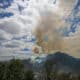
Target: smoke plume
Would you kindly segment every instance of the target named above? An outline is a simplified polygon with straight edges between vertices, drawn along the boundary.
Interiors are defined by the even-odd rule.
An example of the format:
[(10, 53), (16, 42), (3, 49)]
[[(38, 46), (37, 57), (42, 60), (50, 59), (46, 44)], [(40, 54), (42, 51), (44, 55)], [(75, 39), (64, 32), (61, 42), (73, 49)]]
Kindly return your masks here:
[[(66, 25), (67, 26), (71, 24), (66, 24), (62, 18), (63, 17), (60, 13), (60, 11), (54, 12), (51, 10), (52, 11), (48, 10), (43, 10), (45, 11), (41, 11), (40, 14), (40, 18), (37, 25), (34, 29), (33, 32), (36, 38), (36, 43), (34, 47), (33, 48), (33, 52), (36, 53), (46, 53), (46, 54), (55, 52), (56, 51), (60, 51), (68, 54), (75, 57), (80, 58), (80, 37), (79, 39), (80, 33), (80, 25), (77, 26), (75, 33), (69, 33), (69, 36), (64, 36), (61, 34), (65, 32), (63, 32)], [(64, 15), (66, 18), (65, 14)]]
[[(62, 21), (61, 16), (56, 13), (54, 13), (51, 11), (45, 11), (40, 14), (40, 19), (38, 24), (36, 28), (35, 26), (34, 33), (34, 34), (36, 38), (36, 45), (40, 47), (41, 47), (42, 51), (42, 52), (46, 53), (50, 53), (56, 50), (58, 51), (62, 51), (63, 46), (64, 42), (63, 44), (63, 39), (61, 33), (61, 31), (60, 31), (63, 24), (63, 19)], [(35, 47), (34, 50), (35, 54), (37, 50), (38, 53), (39, 52), (37, 47)]]

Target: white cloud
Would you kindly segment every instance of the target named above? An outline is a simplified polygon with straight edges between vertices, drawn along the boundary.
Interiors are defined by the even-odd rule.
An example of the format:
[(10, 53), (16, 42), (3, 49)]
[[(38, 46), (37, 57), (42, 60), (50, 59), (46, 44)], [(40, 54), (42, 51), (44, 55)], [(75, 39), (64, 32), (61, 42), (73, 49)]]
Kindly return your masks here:
[(12, 36), (8, 33), (0, 29), (0, 42), (6, 41), (7, 40), (11, 40), (12, 38)]
[(18, 22), (18, 19), (14, 17), (6, 19), (0, 21), (0, 29), (1, 29), (11, 34), (17, 34), (21, 33), (22, 30), (24, 26), (19, 20)]
[[(60, 18), (63, 16), (67, 17), (67, 14), (68, 16), (71, 10), (75, 4), (76, 1), (74, 0), (61, 0), (63, 1), (57, 0), (58, 1), (54, 6), (53, 4), (48, 1), (50, 0), (32, 0), (28, 1), (26, 0), (23, 2), (20, 0), (14, 0), (14, 1), (10, 7), (5, 10), (6, 11), (14, 13), (14, 16), (13, 16), (9, 18), (0, 19), (0, 42), (2, 42), (2, 46), (4, 47), (0, 47), (0, 56), (2, 55), (7, 56), (11, 56), (9, 55), (14, 56), (12, 55), (18, 56), (20, 55), (20, 58), (22, 56), (24, 57), (26, 55), (22, 55), (23, 54), (28, 53), (24, 51), (21, 51), (21, 49), (27, 48), (31, 49), (33, 47), (34, 43), (29, 43), (29, 42), (31, 39), (32, 35), (31, 31), (35, 28), (36, 24), (39, 20), (40, 18), (40, 14), (42, 17), (42, 11), (43, 13), (46, 8), (51, 10), (60, 16)], [(70, 54), (78, 57), (80, 55), (78, 54), (80, 51), (80, 37), (79, 39), (80, 31), (80, 23), (76, 29), (76, 32), (74, 33), (70, 33), (69, 37), (64, 38), (64, 42), (66, 43), (64, 48), (65, 48), (65, 52), (67, 52), (72, 53)], [(24, 8), (21, 13), (21, 15), (18, 8), (18, 5)], [(21, 38), (23, 39), (13, 40), (11, 39), (14, 38)], [(64, 24), (64, 23), (63, 21), (63, 26), (66, 25), (71, 25), (69, 24)], [(26, 35), (28, 35), (28, 37), (22, 38)], [(57, 25), (61, 26), (60, 25), (60, 21)], [(53, 17), (56, 18), (56, 16)], [(64, 28), (62, 27), (61, 27), (59, 28)], [(56, 24), (54, 24), (55, 25), (56, 27)], [(41, 14), (40, 12), (41, 10)], [(21, 53), (22, 53), (21, 55), (20, 54)], [(31, 51), (30, 52), (31, 54)]]
[(21, 51), (17, 50), (16, 51), (11, 49), (12, 48), (4, 48), (0, 47), (0, 61), (3, 60), (7, 60), (16, 58), (17, 59), (24, 59), (31, 58), (33, 56), (32, 52), (28, 51), (30, 52)]
[(26, 45), (23, 44), (25, 43), (19, 40), (12, 40), (7, 42), (6, 42), (1, 45), (5, 46), (7, 48), (22, 48)]
[(59, 4), (60, 2), (59, 7), (60, 10), (58, 10), (63, 12), (63, 16), (66, 17), (70, 14), (72, 9), (73, 9), (76, 2), (76, 0), (60, 0), (62, 1), (59, 0)]
[(5, 48), (1, 47), (0, 48), (0, 56), (12, 56), (13, 55), (12, 50), (11, 48), (7, 48), (3, 47)]

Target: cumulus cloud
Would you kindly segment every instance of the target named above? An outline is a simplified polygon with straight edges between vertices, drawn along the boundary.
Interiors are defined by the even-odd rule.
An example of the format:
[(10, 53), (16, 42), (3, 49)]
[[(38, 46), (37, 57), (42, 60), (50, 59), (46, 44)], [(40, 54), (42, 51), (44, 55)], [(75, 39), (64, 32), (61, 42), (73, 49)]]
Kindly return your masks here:
[(0, 56), (8, 56), (12, 55), (12, 51), (9, 47), (8, 49), (6, 48), (0, 47)]
[(62, 1), (59, 0), (59, 12), (62, 11), (64, 17), (66, 17), (70, 14), (72, 9), (73, 9), (75, 5), (77, 0), (60, 0)]
[(7, 42), (3, 43), (3, 47), (4, 46), (7, 48), (19, 48), (24, 47), (24, 42), (23, 42), (19, 40), (14, 40)]
[(32, 57), (33, 55), (31, 51), (27, 52), (25, 51), (21, 51), (16, 49), (16, 51), (11, 48), (1, 47), (0, 48), (0, 62), (2, 60), (3, 62), (3, 60), (16, 59), (26, 59)]
[(20, 24), (20, 20), (19, 22), (16, 18), (11, 18), (7, 19), (1, 20), (0, 25), (0, 29), (1, 29), (11, 34), (16, 34), (21, 33), (22, 29), (24, 26), (21, 22)]
[(32, 46), (30, 45), (34, 45), (32, 43), (28, 43), (23, 41), (24, 40), (13, 40), (9, 41), (7, 43), (7, 41), (3, 43), (2, 44), (0, 47), (0, 60), (6, 60), (15, 58), (24, 59), (28, 58), (32, 56), (33, 56), (33, 54), (31, 50), (31, 48)]
[[(73, 5), (74, 7), (76, 1), (74, 0), (61, 0), (63, 1), (57, 0), (56, 4), (53, 4), (51, 0), (51, 2), (47, 0), (38, 0), (40, 1), (32, 0), (28, 1), (26, 0), (23, 2), (20, 0), (14, 0), (14, 1), (10, 7), (6, 8), (5, 12), (6, 11), (13, 13), (15, 15), (9, 18), (0, 19), (0, 40), (1, 44), (0, 51), (0, 57), (1, 55), (8, 56), (6, 55), (17, 56), (17, 57), (20, 56), (20, 57), (23, 56), (23, 59), (26, 53), (25, 48), (28, 48), (30, 50), (34, 45), (35, 44), (35, 46), (40, 46), (37, 48), (41, 49), (42, 48), (44, 53), (53, 52), (55, 50), (64, 51), (62, 52), (70, 53), (70, 55), (79, 56), (80, 48), (80, 41), (79, 37), (80, 33), (80, 23), (76, 28), (76, 29), (75, 33), (70, 33), (68, 37), (66, 37), (62, 36), (63, 29), (65, 29), (65, 24), (68, 27), (69, 24), (64, 23), (64, 22), (63, 18), (68, 16), (73, 8)], [(34, 35), (36, 38), (36, 44), (35, 43), (31, 42), (32, 38), (33, 33), (34, 33)], [(20, 8), (23, 8), (21, 11)], [(29, 52), (31, 53), (32, 51), (27, 52), (30, 53)], [(31, 31), (33, 31), (34, 32), (32, 33)], [(38, 25), (37, 26), (37, 27), (34, 26)]]
[[(35, 9), (31, 8), (31, 5), (27, 10), (27, 5), (29, 1), (22, 2), (21, 0), (14, 0), (14, 1), (11, 6), (5, 9), (5, 11), (13, 13), (14, 15), (9, 18), (5, 17), (4, 19), (0, 19), (0, 43), (1, 41), (0, 48), (0, 56), (15, 56), (19, 57), (19, 55), (21, 59), (21, 55), (23, 57), (27, 56), (25, 57), (29, 56), (27, 54), (27, 52), (30, 56), (31, 52), (31, 51), (28, 52), (24, 50), (27, 49), (31, 50), (32, 44), (33, 46), (32, 38), (31, 38), (32, 36), (31, 31), (35, 24), (36, 20), (35, 21), (36, 16), (35, 12), (36, 13)], [(20, 12), (20, 8), (23, 8), (22, 12)], [(1, 57), (0, 58), (1, 60)]]
[(0, 42), (6, 41), (7, 40), (11, 40), (12, 38), (12, 36), (6, 32), (2, 30), (0, 30)]

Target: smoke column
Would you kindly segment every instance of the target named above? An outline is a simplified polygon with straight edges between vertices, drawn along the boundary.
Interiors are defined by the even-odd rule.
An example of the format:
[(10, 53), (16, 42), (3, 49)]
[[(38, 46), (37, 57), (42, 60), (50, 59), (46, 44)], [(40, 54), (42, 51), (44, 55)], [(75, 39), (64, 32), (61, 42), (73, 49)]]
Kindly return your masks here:
[[(63, 40), (62, 36), (61, 33), (60, 29), (61, 31), (61, 27), (63, 24), (63, 19), (62, 21), (61, 16), (56, 13), (51, 12), (53, 11), (47, 10), (43, 12), (40, 14), (40, 19), (38, 24), (34, 30), (34, 34), (36, 38), (36, 45), (40, 47), (41, 47), (43, 53), (50, 53), (56, 50), (58, 51), (62, 51), (64, 41), (63, 43)], [(35, 47), (34, 49), (35, 54), (37, 50), (37, 52), (39, 51), (37, 49), (39, 48)]]

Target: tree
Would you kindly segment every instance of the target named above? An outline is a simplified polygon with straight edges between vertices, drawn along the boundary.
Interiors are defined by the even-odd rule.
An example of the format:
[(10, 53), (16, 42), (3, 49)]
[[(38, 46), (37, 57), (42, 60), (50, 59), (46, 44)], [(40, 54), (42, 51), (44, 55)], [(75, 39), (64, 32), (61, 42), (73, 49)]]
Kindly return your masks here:
[(6, 69), (5, 80), (23, 80), (23, 77), (24, 73), (23, 75), (24, 69), (24, 68), (22, 64), (21, 64), (19, 60), (12, 60), (7, 64)]
[(47, 78), (47, 80), (55, 80), (57, 72), (57, 68), (56, 63), (50, 60), (46, 60), (45, 64), (44, 65)]
[(0, 62), (0, 80), (3, 80), (5, 71), (5, 64), (2, 62)]
[(24, 80), (34, 80), (34, 74), (32, 70), (27, 71), (25, 73)]

